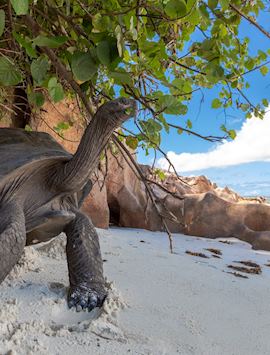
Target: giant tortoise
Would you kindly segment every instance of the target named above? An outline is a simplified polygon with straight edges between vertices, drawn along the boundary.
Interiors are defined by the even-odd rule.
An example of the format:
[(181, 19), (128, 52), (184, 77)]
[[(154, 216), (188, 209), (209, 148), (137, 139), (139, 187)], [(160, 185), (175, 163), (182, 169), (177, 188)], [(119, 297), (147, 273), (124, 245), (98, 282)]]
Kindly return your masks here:
[(70, 284), (68, 295), (68, 306), (80, 309), (86, 308), (90, 310), (97, 306), (101, 306), (106, 295), (101, 256), (98, 237), (90, 218), (78, 210), (91, 188), (90, 176), (97, 165), (99, 157), (115, 128), (119, 126), (132, 115), (136, 106), (132, 99), (120, 98), (105, 104), (99, 108), (85, 131), (74, 157), (70, 154), (47, 133), (39, 132), (28, 132), (22, 129), (4, 128), (0, 129), (0, 282), (2, 282), (19, 259), (26, 245), (47, 241), (56, 236), (61, 232), (65, 232), (67, 239), (66, 249)]

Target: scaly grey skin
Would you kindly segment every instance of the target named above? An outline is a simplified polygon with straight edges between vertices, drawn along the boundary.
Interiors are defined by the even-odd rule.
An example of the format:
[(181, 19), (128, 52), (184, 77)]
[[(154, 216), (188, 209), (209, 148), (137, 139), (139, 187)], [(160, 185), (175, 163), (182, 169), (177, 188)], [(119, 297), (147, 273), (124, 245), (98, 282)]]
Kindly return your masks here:
[(50, 240), (61, 232), (65, 232), (67, 236), (67, 244), (66, 248), (69, 274), (70, 287), (68, 297), (69, 308), (74, 306), (79, 310), (86, 308), (90, 310), (97, 306), (101, 306), (106, 296), (106, 292), (98, 236), (89, 217), (79, 211), (81, 204), (91, 189), (91, 183), (89, 177), (96, 167), (101, 153), (114, 130), (135, 113), (136, 105), (132, 99), (120, 98), (105, 104), (99, 109), (85, 131), (79, 146), (74, 156), (70, 155), (48, 134), (39, 132), (27, 132), (23, 130), (6, 128), (0, 129), (0, 283), (2, 282), (19, 259), (25, 246)]

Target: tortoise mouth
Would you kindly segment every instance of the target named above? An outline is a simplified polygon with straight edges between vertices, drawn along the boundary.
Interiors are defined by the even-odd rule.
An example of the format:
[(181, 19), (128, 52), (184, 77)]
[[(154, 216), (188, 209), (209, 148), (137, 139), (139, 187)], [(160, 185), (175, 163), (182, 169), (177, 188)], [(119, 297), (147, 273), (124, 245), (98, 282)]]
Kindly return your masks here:
[(126, 98), (120, 98), (113, 101), (107, 103), (102, 106), (97, 112), (102, 115), (107, 115), (111, 118), (123, 120), (125, 120), (133, 116), (137, 116), (137, 105), (135, 100)]

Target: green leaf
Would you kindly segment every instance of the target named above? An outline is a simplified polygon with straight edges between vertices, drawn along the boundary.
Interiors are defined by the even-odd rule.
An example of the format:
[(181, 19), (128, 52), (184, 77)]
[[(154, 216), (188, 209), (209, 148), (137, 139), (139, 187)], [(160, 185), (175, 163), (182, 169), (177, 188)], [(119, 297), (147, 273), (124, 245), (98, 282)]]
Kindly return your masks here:
[(182, 79), (177, 78), (173, 80), (171, 84), (176, 88), (178, 89), (182, 92), (186, 81)]
[(109, 30), (111, 26), (111, 23), (113, 20), (114, 19), (109, 16), (105, 16), (98, 12), (97, 14), (92, 17), (92, 24), (94, 32), (98, 33), (99, 32), (105, 32)]
[(185, 16), (187, 12), (187, 6), (185, 1), (183, 0), (169, 0), (166, 5), (164, 11), (165, 9), (165, 13), (171, 18), (179, 18)]
[(229, 5), (229, 0), (220, 0), (220, 4), (223, 10), (224, 10), (228, 9)]
[(164, 171), (160, 169), (155, 169), (154, 173), (158, 176), (161, 181), (164, 181), (166, 179), (166, 175)]
[(261, 74), (264, 76), (268, 73), (269, 70), (267, 66), (262, 66), (260, 69)]
[[(152, 41), (147, 40), (147, 41), (140, 42), (140, 48), (147, 57), (152, 58), (157, 57), (155, 56), (160, 56), (161, 52), (162, 54), (164, 50), (164, 45), (162, 42)], [(153, 66), (153, 63), (152, 64)]]
[(220, 129), (226, 133), (227, 133), (227, 130), (224, 124), (220, 126)]
[(234, 80), (236, 81), (231, 82), (231, 87), (233, 88), (237, 88), (238, 84), (238, 80)]
[(201, 19), (199, 9), (195, 7), (192, 12), (188, 15), (188, 21), (190, 24), (195, 26), (199, 24)]
[(222, 102), (217, 98), (215, 98), (212, 102), (212, 103), (211, 107), (215, 109), (220, 108), (222, 106)]
[(163, 95), (158, 98), (159, 108), (162, 111), (164, 111), (164, 113), (171, 114), (178, 114), (182, 115), (186, 114), (187, 110), (187, 106), (182, 104), (177, 98), (171, 95)]
[(40, 92), (32, 92), (28, 94), (28, 98), (30, 103), (39, 108), (42, 107), (45, 101), (45, 99), (44, 95)]
[(53, 130), (55, 130), (60, 133), (62, 133), (60, 132), (68, 129), (72, 126), (71, 125), (69, 122), (65, 121), (62, 121), (58, 123), (57, 126), (52, 127), (55, 129)]
[[(162, 125), (158, 122), (153, 119), (149, 119), (146, 121), (141, 121), (139, 122), (142, 129), (142, 130), (145, 134), (149, 140), (149, 144), (153, 147), (158, 144), (160, 143), (160, 132), (162, 129)], [(142, 138), (145, 139), (145, 137)], [(154, 143), (153, 145), (151, 144)]]
[(170, 127), (167, 122), (163, 115), (161, 113), (158, 117), (158, 119), (162, 124), (167, 134), (168, 132), (169, 134)]
[(220, 127), (222, 131), (224, 131), (227, 135), (228, 133), (228, 135), (231, 139), (235, 139), (236, 135), (236, 131), (232, 129), (230, 130), (226, 130), (228, 129), (224, 126), (226, 125), (221, 125), (221, 127)]
[(21, 35), (13, 31), (12, 33), (17, 42), (21, 45), (20, 46), (24, 48), (27, 54), (30, 58), (37, 58), (37, 53), (35, 49), (34, 49), (31, 41), (25, 38)]
[(38, 46), (41, 47), (45, 46), (46, 47), (53, 48), (57, 48), (64, 44), (68, 39), (66, 36), (62, 36), (48, 37), (42, 35), (39, 35), (33, 40), (33, 44)]
[(29, 5), (29, 1), (27, 0), (11, 0), (11, 3), (14, 10), (17, 16), (18, 15), (26, 15), (28, 12)]
[(33, 130), (31, 126), (27, 124), (26, 126), (25, 124), (24, 130), (28, 132), (34, 131)]
[(114, 79), (115, 84), (122, 85), (124, 84), (133, 85), (132, 79), (129, 73), (122, 71), (114, 71), (109, 73), (109, 76)]
[(178, 130), (177, 128), (177, 132), (180, 136), (183, 132), (183, 129), (179, 128)]
[(22, 76), (19, 70), (18, 70), (13, 62), (5, 57), (0, 57), (0, 85), (5, 86), (12, 86), (16, 85), (22, 81)]
[(218, 34), (220, 38), (223, 38), (227, 36), (228, 34), (228, 32), (226, 26), (222, 24), (220, 24), (219, 29), (219, 30)]
[(105, 65), (108, 66), (118, 58), (119, 58), (117, 46), (117, 42), (113, 39), (109, 40), (106, 40), (99, 43), (98, 42), (97, 49), (97, 56), (100, 62)]
[(265, 98), (263, 99), (262, 100), (262, 104), (266, 107), (268, 107), (269, 103), (267, 99)]
[(160, 123), (153, 119), (149, 119), (146, 121), (140, 121), (140, 123), (142, 126), (147, 132), (148, 133), (152, 134), (156, 132), (158, 132), (162, 130), (162, 125)]
[(258, 55), (261, 61), (266, 61), (267, 59), (267, 54), (261, 50), (258, 50)]
[(74, 75), (77, 80), (83, 82), (90, 80), (97, 71), (97, 66), (92, 56), (89, 52), (84, 53), (82, 52), (76, 52), (72, 55), (71, 62), (71, 68)]
[(83, 17), (82, 25), (84, 30), (87, 34), (90, 34), (91, 33), (93, 28), (92, 21), (91, 21), (87, 18)]
[(51, 97), (55, 103), (61, 101), (64, 97), (64, 92), (61, 84), (57, 82), (57, 78), (55, 77), (53, 77), (49, 80), (48, 85), (48, 90)]
[(234, 130), (229, 130), (228, 133), (231, 139), (235, 139), (236, 137), (236, 131)]
[(188, 128), (191, 129), (192, 129), (192, 123), (190, 119), (189, 118), (186, 122)]
[(69, 122), (64, 121), (62, 122), (61, 122), (57, 125), (59, 129), (64, 130), (66, 130), (70, 128), (71, 126)]
[(202, 50), (206, 51), (210, 51), (215, 47), (216, 43), (217, 42), (213, 39), (205, 39), (201, 44), (201, 46), (200, 46)]
[(216, 8), (218, 4), (218, 0), (208, 0), (208, 5), (211, 9), (215, 9)]
[(246, 112), (250, 107), (250, 105), (248, 104), (241, 104), (240, 107), (243, 112)]
[(137, 138), (132, 136), (128, 136), (126, 139), (126, 143), (131, 149), (135, 150), (138, 146), (138, 140)]
[(211, 62), (206, 66), (205, 71), (207, 75), (207, 79), (208, 79), (210, 83), (214, 84), (218, 82), (220, 80), (224, 79), (224, 69), (219, 65)]
[[(148, 146), (151, 147), (155, 147), (160, 144), (160, 131), (162, 130), (162, 126), (160, 123), (153, 119), (149, 119), (146, 121), (139, 121), (140, 127), (141, 125), (142, 130), (145, 134), (147, 136), (146, 141), (148, 141)], [(145, 137), (142, 138), (145, 140)]]
[(115, 31), (117, 42), (117, 46), (118, 52), (120, 57), (123, 57), (122, 56), (124, 49), (124, 41), (122, 31), (120, 25), (117, 25), (115, 29)]
[(33, 79), (39, 84), (43, 81), (46, 75), (49, 68), (49, 63), (46, 57), (45, 56), (41, 56), (37, 59), (32, 61), (30, 68)]
[(252, 70), (254, 68), (255, 64), (255, 62), (253, 58), (249, 58), (245, 63), (245, 67), (249, 70)]
[(5, 14), (4, 10), (0, 10), (0, 35), (1, 37), (4, 31), (5, 25)]

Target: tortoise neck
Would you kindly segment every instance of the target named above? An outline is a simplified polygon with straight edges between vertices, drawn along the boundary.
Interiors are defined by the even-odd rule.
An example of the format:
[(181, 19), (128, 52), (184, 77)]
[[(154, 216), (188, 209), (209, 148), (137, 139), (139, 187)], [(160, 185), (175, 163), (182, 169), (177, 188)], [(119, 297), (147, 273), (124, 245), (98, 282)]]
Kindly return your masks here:
[(65, 190), (80, 190), (89, 179), (94, 170), (97, 166), (101, 152), (105, 147), (115, 128), (118, 126), (119, 122), (113, 118), (103, 114), (98, 111), (86, 129), (76, 152), (71, 160), (65, 163), (60, 173), (57, 178), (59, 184)]

